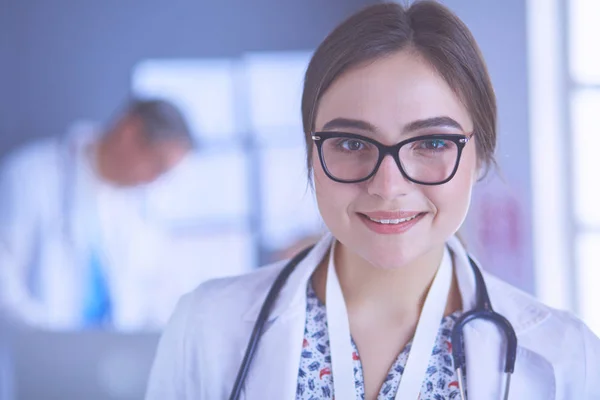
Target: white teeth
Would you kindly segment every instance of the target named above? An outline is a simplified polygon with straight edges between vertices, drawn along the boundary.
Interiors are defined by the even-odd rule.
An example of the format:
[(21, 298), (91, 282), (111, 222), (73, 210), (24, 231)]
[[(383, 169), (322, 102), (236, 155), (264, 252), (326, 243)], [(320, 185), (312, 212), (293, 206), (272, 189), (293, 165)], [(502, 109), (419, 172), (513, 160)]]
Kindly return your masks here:
[(421, 214), (417, 214), (411, 217), (399, 219), (377, 219), (369, 217), (369, 219), (375, 222), (382, 224), (397, 224), (409, 221), (415, 218)]

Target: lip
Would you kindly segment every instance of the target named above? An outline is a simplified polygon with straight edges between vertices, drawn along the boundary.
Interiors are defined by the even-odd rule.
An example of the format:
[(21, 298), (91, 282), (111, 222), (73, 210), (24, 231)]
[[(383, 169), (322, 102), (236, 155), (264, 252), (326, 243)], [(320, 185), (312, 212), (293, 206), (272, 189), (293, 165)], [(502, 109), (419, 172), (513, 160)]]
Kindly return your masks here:
[(371, 218), (382, 220), (383, 219), (400, 219), (409, 218), (421, 213), (417, 211), (375, 211), (373, 212), (361, 212), (359, 213), (367, 216)]
[[(360, 220), (372, 231), (379, 234), (400, 234), (406, 232), (423, 219), (426, 213), (412, 212), (397, 212), (393, 213), (385, 212), (378, 212), (376, 213), (358, 213)], [(398, 219), (411, 217), (417, 215), (417, 217), (411, 220), (397, 224), (381, 224), (370, 220), (369, 217), (379, 219)]]

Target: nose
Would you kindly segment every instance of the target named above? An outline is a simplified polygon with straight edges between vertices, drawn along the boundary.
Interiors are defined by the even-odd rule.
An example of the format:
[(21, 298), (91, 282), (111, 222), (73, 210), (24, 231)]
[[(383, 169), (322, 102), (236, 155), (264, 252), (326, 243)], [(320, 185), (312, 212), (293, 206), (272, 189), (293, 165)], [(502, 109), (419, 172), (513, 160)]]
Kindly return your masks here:
[(382, 161), (375, 175), (367, 182), (367, 190), (369, 194), (377, 196), (384, 200), (393, 200), (401, 196), (406, 195), (412, 186), (412, 182), (408, 181), (401, 172), (399, 167), (391, 156), (387, 155)]

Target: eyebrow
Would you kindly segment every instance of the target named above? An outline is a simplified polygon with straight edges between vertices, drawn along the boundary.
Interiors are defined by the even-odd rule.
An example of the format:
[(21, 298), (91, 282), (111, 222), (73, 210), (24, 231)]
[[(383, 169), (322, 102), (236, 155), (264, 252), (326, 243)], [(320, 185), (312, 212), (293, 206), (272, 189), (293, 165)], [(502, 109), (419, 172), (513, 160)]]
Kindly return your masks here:
[(447, 116), (438, 116), (440, 117), (435, 117), (421, 120), (417, 120), (410, 123), (404, 127), (403, 132), (404, 133), (410, 132), (423, 129), (432, 128), (455, 128), (464, 131), (461, 125), (455, 120)]
[[(441, 116), (412, 121), (404, 127), (403, 132), (404, 134), (422, 129), (433, 128), (455, 128), (464, 131), (461, 125), (455, 120), (447, 116)], [(374, 125), (366, 121), (346, 118), (336, 118), (324, 124), (322, 130), (347, 129), (356, 129), (373, 133), (377, 133), (378, 129)]]
[(336, 118), (326, 123), (325, 123), (322, 129), (324, 130), (343, 129), (357, 129), (362, 131), (375, 132), (377, 131), (377, 128), (372, 124), (368, 122), (361, 120), (342, 118)]

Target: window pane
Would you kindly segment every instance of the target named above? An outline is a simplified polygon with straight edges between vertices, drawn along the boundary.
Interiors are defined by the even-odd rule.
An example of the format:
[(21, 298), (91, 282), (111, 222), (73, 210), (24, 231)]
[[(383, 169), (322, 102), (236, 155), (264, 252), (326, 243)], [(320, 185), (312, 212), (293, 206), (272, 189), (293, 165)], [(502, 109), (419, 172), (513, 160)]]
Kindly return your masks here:
[(578, 285), (577, 289), (579, 304), (580, 316), (597, 335), (600, 335), (600, 312), (598, 312), (598, 304), (600, 304), (600, 290), (598, 290), (598, 284), (600, 281), (600, 251), (600, 233), (595, 233), (591, 234), (580, 234), (577, 240), (578, 280)]
[(600, 112), (600, 91), (582, 90), (575, 93), (573, 97), (573, 112), (572, 116), (574, 137), (572, 159), (574, 171), (574, 185), (575, 191), (574, 196), (576, 218), (579, 224), (600, 226), (600, 178), (600, 124), (597, 118)]
[(178, 166), (177, 173), (165, 174), (160, 180), (156, 181), (148, 197), (147, 211), (152, 218), (174, 229), (189, 227), (220, 225), (227, 225), (232, 221), (243, 219), (250, 213), (248, 187), (249, 183), (246, 171), (248, 162), (245, 154), (231, 147), (228, 151), (214, 152), (206, 151), (189, 156), (183, 163)]
[(290, 136), (302, 144), (303, 137), (301, 116), (300, 112), (304, 75), (312, 53), (303, 51), (292, 52), (259, 52), (246, 54), (243, 60), (246, 73), (248, 97), (249, 117), (250, 129), (261, 138), (271, 140), (287, 140)]
[(207, 139), (216, 140), (231, 139), (241, 128), (235, 125), (238, 119), (235, 102), (235, 60), (221, 59), (208, 59), (170, 60), (146, 60), (137, 65), (134, 69), (132, 79), (132, 89), (136, 95), (144, 97), (161, 97), (171, 101), (180, 107), (188, 120), (190, 127), (201, 143)]
[(570, 41), (569, 46), (570, 50), (571, 70), (573, 77), (577, 82), (584, 83), (593, 83), (600, 84), (600, 46), (598, 42), (600, 35), (600, 1), (596, 0), (570, 0), (570, 16), (569, 27)]

